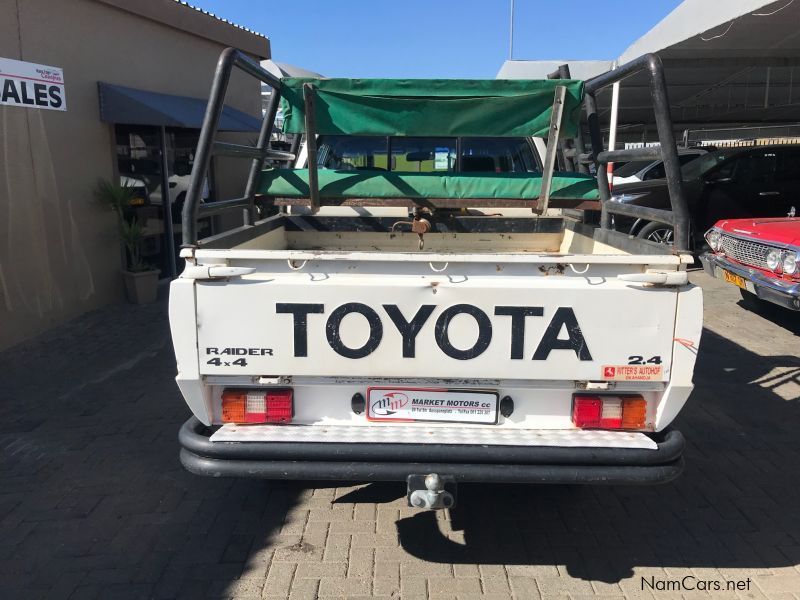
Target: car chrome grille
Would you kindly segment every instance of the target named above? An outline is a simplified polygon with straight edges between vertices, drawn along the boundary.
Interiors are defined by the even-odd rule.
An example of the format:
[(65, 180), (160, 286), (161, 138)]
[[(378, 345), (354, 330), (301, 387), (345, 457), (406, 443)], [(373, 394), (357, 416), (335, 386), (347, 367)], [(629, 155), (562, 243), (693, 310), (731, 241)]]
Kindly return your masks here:
[(722, 249), (725, 255), (739, 262), (762, 269), (767, 269), (766, 258), (771, 246), (742, 239), (722, 234)]

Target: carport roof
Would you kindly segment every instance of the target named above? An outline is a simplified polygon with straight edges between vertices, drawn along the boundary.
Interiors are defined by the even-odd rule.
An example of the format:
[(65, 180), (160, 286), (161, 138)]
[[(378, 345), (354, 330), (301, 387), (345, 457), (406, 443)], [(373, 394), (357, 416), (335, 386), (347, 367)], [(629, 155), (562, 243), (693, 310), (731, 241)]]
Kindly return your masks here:
[[(795, 79), (800, 79), (800, 6), (800, 0), (728, 0), (721, 2), (702, 0), (686, 0), (613, 61), (507, 61), (498, 72), (498, 78), (531, 78), (545, 76), (560, 64), (569, 64), (574, 76), (586, 78), (649, 52), (657, 53), (665, 64), (673, 119), (678, 129), (749, 124), (800, 122), (800, 89), (796, 90)], [(623, 130), (641, 131), (653, 121), (649, 98), (649, 86), (645, 75), (641, 74), (623, 81), (620, 94), (619, 126)], [(598, 99), (601, 116), (609, 111), (610, 95), (606, 90)]]

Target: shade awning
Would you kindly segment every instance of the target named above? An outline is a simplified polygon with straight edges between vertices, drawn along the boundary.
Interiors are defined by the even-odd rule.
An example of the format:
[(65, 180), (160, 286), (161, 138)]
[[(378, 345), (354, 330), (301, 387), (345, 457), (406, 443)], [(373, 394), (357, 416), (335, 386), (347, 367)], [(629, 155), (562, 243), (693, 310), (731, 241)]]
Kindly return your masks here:
[[(208, 101), (203, 99), (159, 93), (121, 86), (98, 81), (100, 120), (108, 123), (193, 128), (200, 129)], [(225, 106), (220, 119), (219, 130), (239, 132), (257, 132), (260, 128), (260, 120), (239, 110)]]
[(283, 78), (281, 105), (284, 116), (284, 133), (305, 132), (305, 107), (303, 87), (306, 83), (313, 85), (317, 133), (337, 135), (465, 136), (547, 136), (556, 86), (566, 86), (561, 134), (569, 136), (576, 132), (583, 95), (583, 82), (574, 80), (424, 80)]

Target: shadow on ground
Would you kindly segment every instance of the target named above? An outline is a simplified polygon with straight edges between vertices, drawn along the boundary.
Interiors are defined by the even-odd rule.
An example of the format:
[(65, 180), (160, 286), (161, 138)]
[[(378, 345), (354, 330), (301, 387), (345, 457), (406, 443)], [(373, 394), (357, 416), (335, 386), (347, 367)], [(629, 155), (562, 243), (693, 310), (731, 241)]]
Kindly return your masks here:
[(0, 408), (0, 598), (198, 598), (222, 595), (250, 565), (262, 565), (265, 573), (269, 562), (256, 560), (258, 552), (269, 545), (305, 486), (244, 480), (213, 480), (191, 476), (178, 463), (177, 430), (189, 414), (174, 382), (175, 367), (163, 303), (147, 307), (117, 306), (99, 311), (0, 354), (0, 387), (4, 395)]
[(800, 564), (800, 445), (797, 433), (800, 422), (800, 402), (785, 400), (763, 385), (763, 378), (775, 368), (800, 369), (798, 356), (759, 356), (706, 329), (696, 372), (696, 390), (675, 425), (688, 438), (685, 473), (673, 483), (654, 487), (513, 486), (460, 485), (458, 507), (451, 511), (451, 529), (463, 531), (465, 544), (455, 543), (442, 534), (435, 514), (425, 511), (397, 522), (401, 546), (413, 556), (427, 561), (458, 564), (565, 565), (571, 577), (614, 583), (631, 576), (635, 566), (746, 568), (772, 568)]
[(741, 299), (738, 303), (739, 306), (764, 318), (792, 333), (796, 336), (800, 336), (800, 311), (793, 311), (775, 304), (764, 301), (755, 301), (751, 304)]

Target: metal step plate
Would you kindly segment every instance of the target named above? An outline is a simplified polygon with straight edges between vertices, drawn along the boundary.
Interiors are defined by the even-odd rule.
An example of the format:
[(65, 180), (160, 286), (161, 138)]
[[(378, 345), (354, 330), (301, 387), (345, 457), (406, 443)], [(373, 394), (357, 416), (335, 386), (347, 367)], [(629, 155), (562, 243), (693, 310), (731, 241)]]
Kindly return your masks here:
[(644, 434), (633, 432), (583, 430), (529, 430), (513, 428), (491, 427), (485, 428), (405, 426), (398, 425), (386, 426), (375, 425), (365, 426), (327, 425), (238, 425), (226, 424), (211, 436), (211, 442), (309, 442), (427, 444), (458, 444), (516, 446), (581, 447), (643, 449), (657, 449), (656, 443)]

